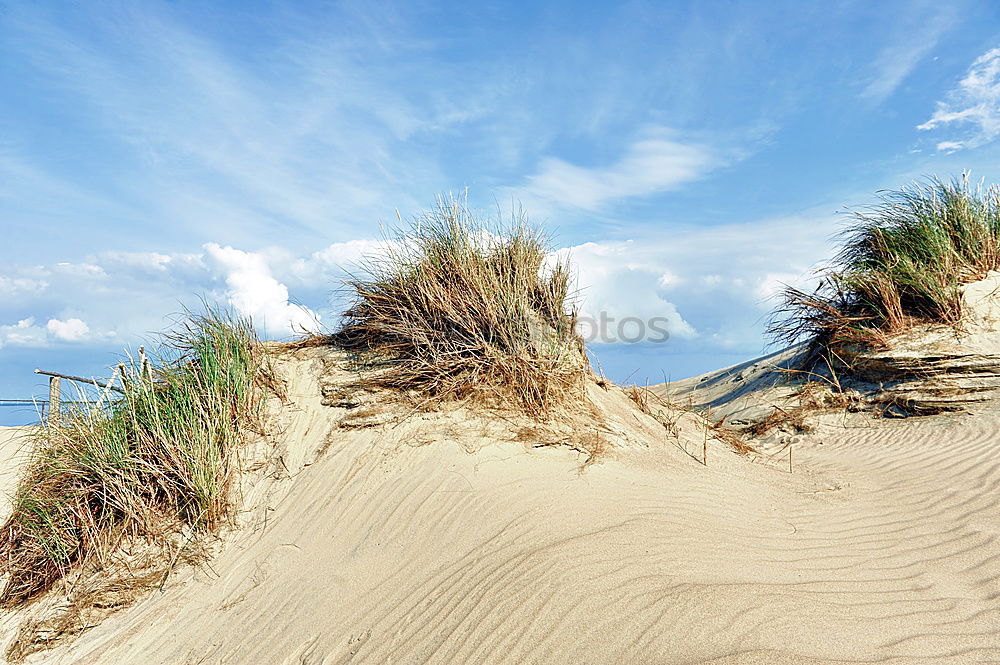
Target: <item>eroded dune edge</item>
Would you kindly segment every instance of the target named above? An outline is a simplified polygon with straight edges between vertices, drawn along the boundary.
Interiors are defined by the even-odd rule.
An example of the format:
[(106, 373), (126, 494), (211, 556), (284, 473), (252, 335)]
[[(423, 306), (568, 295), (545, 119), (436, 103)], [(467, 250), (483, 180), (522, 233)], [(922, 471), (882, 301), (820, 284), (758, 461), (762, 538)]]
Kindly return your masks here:
[[(676, 437), (614, 387), (587, 386), (590, 400), (601, 419), (604, 450), (595, 460), (572, 440), (582, 432), (532, 429), (528, 423), (458, 407), (429, 412), (346, 392), (350, 376), (336, 352), (318, 347), (281, 354), (277, 368), (288, 383), (288, 401), (275, 405), (274, 464), (247, 480), (238, 528), (225, 535), (207, 565), (175, 571), (163, 588), (28, 662), (104, 663), (585, 662), (695, 663), (991, 662), (1000, 657), (1000, 591), (998, 415), (985, 405), (977, 412), (893, 421), (846, 413), (817, 416), (811, 433), (763, 439), (757, 455), (741, 457), (707, 434), (701, 416), (678, 411)], [(3, 616), (3, 636), (10, 640), (32, 607)]]

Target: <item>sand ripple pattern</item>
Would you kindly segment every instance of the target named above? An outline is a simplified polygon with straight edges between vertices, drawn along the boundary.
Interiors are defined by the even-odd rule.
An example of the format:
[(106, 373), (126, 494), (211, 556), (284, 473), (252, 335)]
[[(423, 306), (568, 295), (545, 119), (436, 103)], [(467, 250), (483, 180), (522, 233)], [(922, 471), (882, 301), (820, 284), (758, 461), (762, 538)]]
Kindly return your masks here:
[[(849, 427), (829, 426), (797, 446), (795, 471), (718, 454), (706, 469), (665, 440), (650, 442), (649, 450), (617, 456), (578, 473), (578, 458), (562, 450), (526, 451), (520, 443), (498, 443), (469, 454), (460, 433), (433, 439), (434, 422), (336, 434), (325, 453), (290, 480), (288, 491), (271, 505), (267, 527), (238, 536), (212, 564), (213, 574), (202, 573), (106, 621), (59, 655), (59, 662), (346, 664), (350, 663), (1000, 663), (1000, 437), (995, 416), (964, 416)], [(315, 418), (319, 406), (306, 404), (301, 416)], [(302, 444), (319, 448), (323, 433)]]

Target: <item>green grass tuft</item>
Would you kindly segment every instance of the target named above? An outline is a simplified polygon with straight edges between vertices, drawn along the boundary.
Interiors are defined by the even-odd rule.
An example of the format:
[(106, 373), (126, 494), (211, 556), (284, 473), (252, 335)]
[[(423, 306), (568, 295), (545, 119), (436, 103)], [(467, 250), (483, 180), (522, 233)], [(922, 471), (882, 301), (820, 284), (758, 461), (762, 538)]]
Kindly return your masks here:
[(251, 432), (263, 432), (265, 402), (269, 390), (278, 390), (270, 362), (249, 321), (211, 309), (205, 315), (189, 315), (173, 333), (166, 334), (162, 357), (153, 363), (132, 363), (122, 380), (124, 395), (107, 405), (70, 411), (61, 422), (38, 431), (34, 452), (14, 497), (13, 511), (0, 532), (0, 571), (5, 577), (0, 603), (10, 606), (34, 597), (85, 563), (104, 561), (126, 542), (143, 541), (155, 543), (185, 527), (204, 532), (217, 528), (229, 515), (236, 450)]
[(840, 235), (844, 245), (828, 269), (822, 272), (819, 287), (811, 294), (788, 286), (767, 330), (775, 341), (788, 344), (807, 338), (815, 348), (828, 350), (845, 343), (885, 344), (891, 336), (920, 323), (957, 324), (962, 315), (961, 286), (985, 277), (989, 271), (1000, 268), (1000, 189), (996, 186), (970, 186), (967, 175), (950, 183), (934, 179), (880, 195), (877, 205), (853, 213), (855, 222)]

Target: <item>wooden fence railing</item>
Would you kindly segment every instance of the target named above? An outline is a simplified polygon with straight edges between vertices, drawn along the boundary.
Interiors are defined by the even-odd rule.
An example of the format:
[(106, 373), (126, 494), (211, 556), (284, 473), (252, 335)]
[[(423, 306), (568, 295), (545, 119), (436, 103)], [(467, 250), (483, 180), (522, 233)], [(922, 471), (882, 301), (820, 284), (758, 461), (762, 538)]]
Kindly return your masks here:
[[(49, 400), (0, 400), (6, 403), (47, 403), (48, 407), (46, 421), (51, 425), (58, 422), (61, 400), (61, 383), (63, 379), (94, 387), (103, 390), (99, 399), (94, 402), (73, 401), (73, 403), (92, 403), (101, 404), (109, 397), (109, 393), (113, 391), (120, 394), (125, 394), (124, 389), (114, 385), (117, 379), (124, 385), (126, 378), (126, 367), (124, 363), (119, 363), (112, 374), (111, 378), (106, 381), (93, 378), (88, 378), (50, 371), (35, 369), (33, 373), (49, 377)], [(140, 376), (148, 376), (152, 380), (150, 360), (146, 355), (144, 349), (141, 345), (138, 350)]]

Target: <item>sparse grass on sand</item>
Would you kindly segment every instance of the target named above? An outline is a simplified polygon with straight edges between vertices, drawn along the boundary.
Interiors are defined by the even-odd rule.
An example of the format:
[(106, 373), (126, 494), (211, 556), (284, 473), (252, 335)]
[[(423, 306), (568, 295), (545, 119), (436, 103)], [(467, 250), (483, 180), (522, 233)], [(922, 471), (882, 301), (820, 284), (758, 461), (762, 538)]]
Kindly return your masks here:
[(266, 353), (249, 322), (212, 309), (204, 315), (189, 315), (175, 331), (164, 336), (163, 356), (154, 363), (136, 363), (125, 373), (121, 398), (98, 407), (71, 411), (61, 423), (38, 430), (33, 454), (14, 497), (12, 513), (0, 531), (0, 571), (4, 579), (0, 602), (8, 607), (33, 598), (83, 566), (108, 561), (126, 544), (162, 545), (181, 530), (209, 532), (229, 518), (238, 447), (251, 432), (263, 432), (265, 402), (269, 391), (280, 391)]
[(853, 213), (855, 222), (840, 235), (844, 245), (828, 269), (822, 272), (819, 287), (811, 293), (788, 287), (769, 324), (769, 334), (779, 343), (792, 343), (807, 338), (815, 350), (830, 351), (839, 345), (858, 343), (877, 346), (886, 344), (891, 336), (920, 323), (956, 324), (962, 316), (961, 286), (985, 277), (989, 271), (1000, 268), (1000, 187), (970, 186), (967, 175), (948, 183), (933, 179), (894, 191), (881, 193), (877, 205)]
[[(673, 438), (679, 439), (681, 431), (678, 422), (684, 412), (694, 413), (693, 411), (672, 403), (659, 394), (649, 390), (648, 386), (642, 386), (632, 385), (625, 389), (626, 395), (636, 404), (640, 411), (652, 417), (661, 424)], [(754, 448), (745, 442), (739, 433), (729, 428), (723, 419), (713, 423), (706, 419), (703, 423), (706, 433), (710, 433), (713, 438), (727, 445), (735, 452), (741, 455), (757, 452)]]
[(569, 308), (570, 272), (566, 263), (547, 264), (548, 238), (527, 224), (522, 214), (514, 214), (509, 222), (488, 222), (473, 216), (460, 201), (440, 199), (437, 206), (391, 237), (384, 254), (368, 258), (347, 285), (353, 300), (333, 341), (346, 350), (355, 352), (369, 371), (366, 380), (373, 385), (404, 390), (419, 390), (435, 398), (479, 398), (493, 405), (516, 405), (537, 416), (558, 404), (583, 398), (583, 381), (589, 369), (582, 342), (575, 330), (576, 314)]

